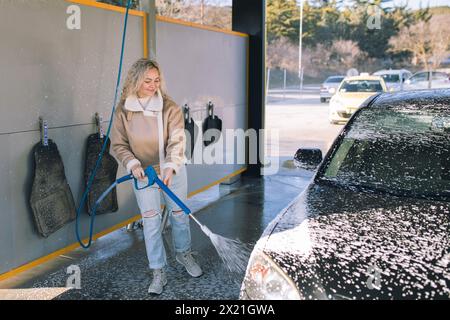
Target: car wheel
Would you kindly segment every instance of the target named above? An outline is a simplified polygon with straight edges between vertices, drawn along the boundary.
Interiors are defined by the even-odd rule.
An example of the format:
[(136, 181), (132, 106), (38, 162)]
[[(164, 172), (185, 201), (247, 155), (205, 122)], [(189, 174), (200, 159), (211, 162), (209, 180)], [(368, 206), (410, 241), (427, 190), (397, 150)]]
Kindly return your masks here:
[(327, 99), (325, 98), (320, 98), (321, 103), (326, 103)]

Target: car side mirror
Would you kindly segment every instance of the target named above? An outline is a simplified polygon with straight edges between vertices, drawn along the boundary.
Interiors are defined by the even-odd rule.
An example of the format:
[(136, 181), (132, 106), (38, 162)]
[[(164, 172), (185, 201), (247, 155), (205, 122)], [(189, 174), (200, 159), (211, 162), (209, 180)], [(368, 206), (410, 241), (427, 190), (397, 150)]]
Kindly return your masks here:
[(300, 168), (308, 170), (316, 170), (318, 166), (319, 166), (323, 159), (322, 152), (320, 149), (306, 148), (302, 148), (304, 149), (299, 149), (296, 153), (294, 157), (294, 163), (297, 168)]

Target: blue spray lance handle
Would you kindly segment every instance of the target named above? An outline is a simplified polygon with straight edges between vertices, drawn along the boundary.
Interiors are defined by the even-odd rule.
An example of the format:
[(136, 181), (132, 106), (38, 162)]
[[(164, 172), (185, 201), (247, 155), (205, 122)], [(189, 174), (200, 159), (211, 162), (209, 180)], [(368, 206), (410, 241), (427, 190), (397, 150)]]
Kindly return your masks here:
[[(185, 214), (189, 215), (191, 214), (191, 210), (171, 191), (158, 177), (156, 173), (156, 172), (152, 166), (149, 166), (144, 170), (146, 175), (148, 179), (148, 185), (147, 187), (154, 185), (156, 183), (174, 202), (183, 210)], [(135, 185), (137, 189), (137, 182), (135, 179)]]
[[(137, 190), (142, 190), (148, 188), (152, 186), (156, 183), (179, 207), (183, 210), (185, 214), (189, 215), (192, 213), (190, 209), (164, 184), (158, 177), (153, 167), (149, 165), (144, 171), (145, 175), (148, 179), (147, 185), (143, 187), (139, 187), (139, 181), (131, 174), (125, 176), (117, 180), (115, 184), (116, 185), (123, 183), (130, 180), (134, 180), (134, 185)], [(99, 197), (98, 203), (102, 201), (104, 197)]]

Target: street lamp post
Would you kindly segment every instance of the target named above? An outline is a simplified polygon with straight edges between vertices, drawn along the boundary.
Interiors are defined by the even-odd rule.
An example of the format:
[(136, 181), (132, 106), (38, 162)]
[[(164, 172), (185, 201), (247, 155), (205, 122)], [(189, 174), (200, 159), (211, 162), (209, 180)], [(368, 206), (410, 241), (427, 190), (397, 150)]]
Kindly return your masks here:
[(303, 1), (305, 0), (300, 0), (300, 22), (299, 41), (299, 68), (300, 88), (300, 94), (302, 93), (303, 87), (303, 75), (302, 56), (302, 43), (303, 23)]

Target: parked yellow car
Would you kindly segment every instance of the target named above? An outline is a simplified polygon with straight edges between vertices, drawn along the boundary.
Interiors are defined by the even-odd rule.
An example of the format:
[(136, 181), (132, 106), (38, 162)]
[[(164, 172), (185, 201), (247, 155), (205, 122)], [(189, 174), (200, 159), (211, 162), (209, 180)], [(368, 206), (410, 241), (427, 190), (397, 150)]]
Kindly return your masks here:
[(388, 91), (385, 83), (382, 77), (378, 76), (363, 75), (358, 76), (346, 77), (341, 83), (335, 95), (331, 98), (330, 103), (329, 119), (330, 123), (334, 124), (348, 121), (355, 111), (358, 110), (361, 105), (365, 100), (378, 93)]

